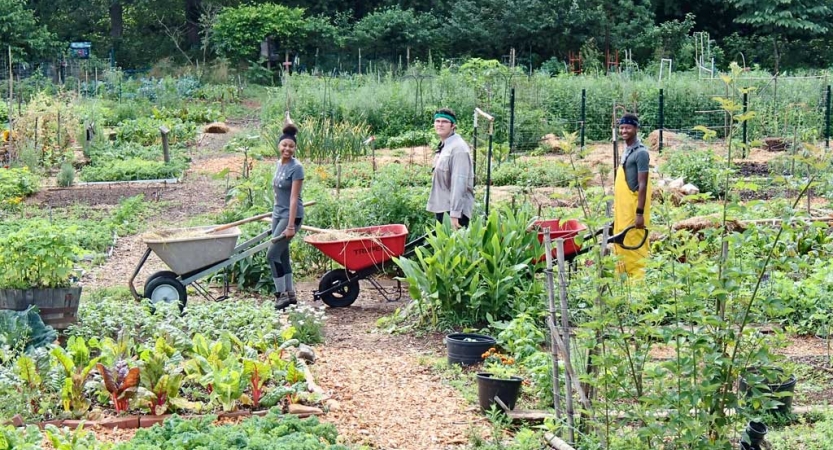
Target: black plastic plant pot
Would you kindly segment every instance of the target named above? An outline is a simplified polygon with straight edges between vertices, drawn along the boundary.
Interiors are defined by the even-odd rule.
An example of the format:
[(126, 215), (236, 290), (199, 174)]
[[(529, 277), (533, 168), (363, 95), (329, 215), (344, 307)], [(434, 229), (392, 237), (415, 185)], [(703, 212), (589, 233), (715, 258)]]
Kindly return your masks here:
[[(790, 375), (786, 381), (781, 382), (777, 381), (773, 382), (768, 382), (760, 388), (762, 393), (781, 403), (773, 412), (776, 414), (787, 415), (791, 413), (794, 393), (797, 380), (794, 375)], [(752, 395), (752, 391), (749, 386), (745, 378), (741, 377), (739, 381), (739, 389), (740, 393), (744, 393), (748, 397)], [(779, 369), (773, 369), (772, 373), (784, 373)], [(773, 395), (771, 394), (789, 393), (789, 395)], [(750, 372), (757, 371), (754, 369), (750, 369)]]
[(764, 439), (768, 431), (767, 427), (764, 423), (755, 421), (750, 421), (747, 426), (745, 432), (747, 438), (749, 443), (754, 447), (759, 446)]
[[(489, 411), (495, 402), (493, 398), (497, 397), (511, 410), (513, 410), (519, 396), (523, 379), (519, 377), (513, 376), (509, 379), (495, 378), (492, 374), (486, 373), (477, 373), (479, 405), (484, 412)], [(503, 409), (498, 405), (498, 409)]]
[(740, 447), (738, 447), (742, 450), (761, 450), (760, 446), (755, 445), (742, 441), (741, 440)]
[(454, 333), (446, 336), (446, 342), (449, 364), (471, 365), (481, 363), (483, 359), (482, 355), (496, 345), (496, 340), (490, 336), (471, 333)]

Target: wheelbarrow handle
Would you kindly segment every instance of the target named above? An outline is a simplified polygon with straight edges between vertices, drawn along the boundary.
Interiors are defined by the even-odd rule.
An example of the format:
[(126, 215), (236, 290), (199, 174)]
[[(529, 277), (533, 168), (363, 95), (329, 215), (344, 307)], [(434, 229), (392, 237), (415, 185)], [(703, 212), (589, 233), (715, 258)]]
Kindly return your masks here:
[[(268, 212), (244, 219), (218, 226), (204, 231), (204, 234), (210, 234), (219, 231), (225, 230), (236, 226), (255, 221), (271, 217), (272, 212)], [(316, 204), (316, 201), (310, 201), (303, 204), (303, 206), (310, 206)]]
[(625, 245), (625, 239), (628, 233), (633, 230), (637, 230), (636, 225), (631, 225), (619, 233), (609, 237), (608, 243), (613, 243), (618, 245), (624, 249), (629, 250), (635, 250), (640, 248), (644, 245), (647, 240), (649, 233), (648, 228), (643, 228), (644, 234), (643, 232), (642, 238), (638, 244), (631, 246)]

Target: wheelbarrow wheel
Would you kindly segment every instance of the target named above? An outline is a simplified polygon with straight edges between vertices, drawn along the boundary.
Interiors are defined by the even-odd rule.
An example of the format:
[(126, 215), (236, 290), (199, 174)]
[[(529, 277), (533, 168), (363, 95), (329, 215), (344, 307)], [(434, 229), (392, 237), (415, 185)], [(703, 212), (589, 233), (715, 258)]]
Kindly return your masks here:
[(148, 290), (148, 286), (152, 280), (161, 277), (166, 277), (170, 278), (175, 279), (177, 278), (177, 274), (172, 271), (157, 271), (148, 277), (145, 282), (145, 292), (149, 292)]
[(319, 285), (319, 291), (324, 291), (334, 286), (342, 284), (344, 285), (328, 293), (319, 296), (325, 304), (331, 307), (347, 307), (353, 304), (357, 298), (360, 290), (359, 286), (358, 279), (354, 278), (351, 280), (345, 268), (328, 271), (321, 279)]
[(184, 309), (187, 301), (187, 295), (185, 286), (174, 277), (167, 274), (159, 275), (155, 274), (147, 282), (145, 287), (144, 296), (149, 299), (152, 305), (161, 302), (172, 303), (177, 302), (181, 313)]

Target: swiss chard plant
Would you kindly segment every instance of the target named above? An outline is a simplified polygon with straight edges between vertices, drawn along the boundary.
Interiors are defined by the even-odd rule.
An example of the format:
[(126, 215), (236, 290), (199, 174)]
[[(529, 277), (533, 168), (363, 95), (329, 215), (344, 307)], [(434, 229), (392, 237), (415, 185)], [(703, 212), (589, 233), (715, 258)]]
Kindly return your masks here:
[(126, 361), (120, 360), (110, 370), (100, 363), (96, 365), (98, 371), (102, 377), (104, 387), (110, 395), (112, 403), (117, 413), (126, 412), (129, 405), (129, 401), (136, 395), (140, 380), (140, 370), (138, 367), (128, 368)]
[(163, 414), (173, 407), (186, 406), (180, 396), (180, 390), (184, 377), (182, 373), (182, 357), (180, 353), (163, 339), (159, 338), (152, 349), (144, 350), (140, 356), (140, 385), (137, 395), (139, 400), (148, 410), (151, 414), (156, 415)]
[(64, 369), (65, 377), (61, 394), (64, 410), (71, 413), (73, 417), (80, 417), (87, 412), (91, 404), (90, 400), (85, 397), (84, 386), (87, 381), (92, 370), (98, 362), (100, 357), (91, 358), (89, 348), (83, 338), (70, 337), (67, 344), (67, 351), (60, 347), (54, 348), (51, 353), (58, 361)]

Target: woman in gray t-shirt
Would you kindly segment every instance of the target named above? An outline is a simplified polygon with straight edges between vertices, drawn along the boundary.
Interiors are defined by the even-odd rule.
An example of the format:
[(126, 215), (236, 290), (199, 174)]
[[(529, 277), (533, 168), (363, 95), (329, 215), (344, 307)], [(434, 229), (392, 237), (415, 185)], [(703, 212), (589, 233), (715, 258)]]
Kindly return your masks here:
[(283, 134), (278, 141), (278, 149), (280, 153), (280, 159), (277, 164), (272, 183), (274, 194), (274, 205), (272, 217), (272, 236), (276, 237), (282, 234), (287, 238), (272, 244), (267, 253), (267, 259), (276, 289), (276, 309), (283, 309), (292, 304), (297, 304), (290, 262), (289, 248), (290, 242), (296, 231), (301, 225), (304, 213), (301, 195), (304, 174), (303, 167), (294, 156), (296, 149), (296, 134), (298, 130), (296, 126), (290, 122), (283, 127)]

